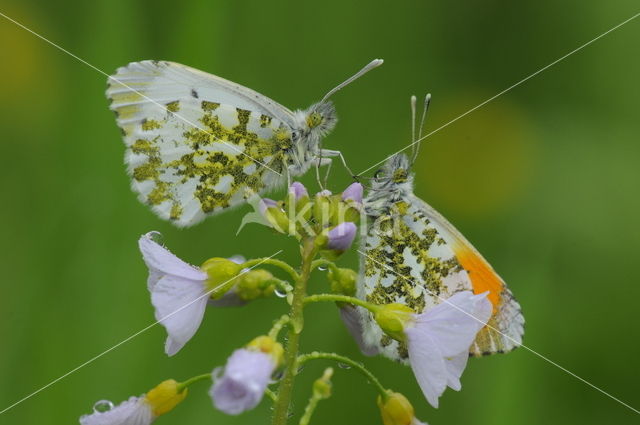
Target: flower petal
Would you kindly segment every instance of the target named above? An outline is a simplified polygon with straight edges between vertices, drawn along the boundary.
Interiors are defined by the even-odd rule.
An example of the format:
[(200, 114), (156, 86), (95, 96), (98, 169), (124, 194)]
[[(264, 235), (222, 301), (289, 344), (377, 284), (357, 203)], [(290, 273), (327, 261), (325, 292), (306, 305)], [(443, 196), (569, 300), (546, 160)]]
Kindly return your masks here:
[(274, 369), (275, 365), (271, 356), (263, 352), (244, 349), (238, 349), (228, 359), (223, 375), (219, 376), (217, 369), (212, 374), (214, 381), (209, 393), (216, 408), (230, 415), (236, 415), (253, 408), (261, 401)]
[(207, 280), (207, 275), (203, 271), (181, 260), (164, 247), (153, 240), (152, 235), (157, 232), (150, 232), (139, 238), (139, 248), (143, 256), (144, 261), (149, 269), (148, 287), (150, 291), (162, 276), (166, 274), (193, 280)]
[(408, 344), (408, 349), (410, 365), (427, 401), (434, 407), (438, 408), (438, 399), (447, 387), (448, 375), (446, 364), (441, 352), (438, 347), (437, 342), (428, 335), (423, 335), (419, 338), (413, 339), (408, 331), (407, 335), (409, 339)]
[(296, 200), (298, 200), (302, 198), (303, 197), (309, 197), (308, 192), (306, 188), (302, 183), (298, 182), (293, 182), (289, 188), (289, 193), (293, 194)]
[(342, 200), (345, 201), (351, 200), (357, 203), (362, 203), (363, 197), (363, 185), (357, 182), (353, 183), (349, 186), (345, 190), (342, 194)]
[(149, 425), (154, 419), (149, 405), (145, 403), (143, 398), (133, 397), (112, 409), (104, 412), (95, 412), (91, 414), (82, 416), (80, 419), (80, 425)]
[(455, 294), (434, 307), (417, 316), (413, 329), (420, 333), (429, 333), (434, 340), (445, 357), (452, 357), (469, 348), (478, 332), (486, 323), (491, 316), (492, 308), (491, 302), (486, 297), (487, 293), (476, 295), (469, 291), (464, 291)]
[(327, 248), (330, 249), (340, 251), (345, 251), (349, 249), (352, 244), (357, 232), (357, 228), (355, 224), (351, 222), (344, 222), (339, 224), (329, 231), (327, 235), (328, 237)]
[(460, 391), (461, 387), (460, 378), (466, 366), (469, 356), (468, 350), (465, 350), (458, 355), (445, 359), (445, 361), (448, 373), (448, 381), (447, 385), (451, 388), (456, 391)]
[(152, 291), (151, 300), (155, 310), (155, 318), (167, 329), (168, 335), (165, 347), (166, 354), (171, 356), (178, 352), (193, 336), (199, 327), (202, 321), (208, 298), (203, 282), (180, 278), (175, 276), (164, 276), (155, 286)]

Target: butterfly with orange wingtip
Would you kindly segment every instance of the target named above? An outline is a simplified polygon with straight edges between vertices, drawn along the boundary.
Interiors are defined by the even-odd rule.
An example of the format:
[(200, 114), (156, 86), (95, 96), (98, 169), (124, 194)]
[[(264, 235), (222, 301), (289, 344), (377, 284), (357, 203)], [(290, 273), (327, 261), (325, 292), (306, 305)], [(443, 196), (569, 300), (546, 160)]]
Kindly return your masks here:
[[(411, 163), (405, 154), (397, 154), (389, 158), (376, 174), (364, 202), (365, 210), (370, 225), (362, 242), (360, 273), (357, 294), (359, 298), (377, 304), (400, 303), (412, 308), (414, 312), (421, 313), (439, 304), (457, 292), (470, 290), (477, 294), (488, 292), (488, 298), (493, 306), (493, 313), (487, 324), (477, 335), (469, 350), (472, 356), (508, 352), (521, 345), (524, 332), (524, 319), (519, 305), (502, 279), (464, 236), (439, 213), (413, 193), (413, 177), (410, 171)], [(361, 310), (361, 319), (363, 331), (364, 348), (367, 353), (380, 353), (395, 360), (406, 361), (408, 356), (406, 345), (385, 334), (368, 311)]]

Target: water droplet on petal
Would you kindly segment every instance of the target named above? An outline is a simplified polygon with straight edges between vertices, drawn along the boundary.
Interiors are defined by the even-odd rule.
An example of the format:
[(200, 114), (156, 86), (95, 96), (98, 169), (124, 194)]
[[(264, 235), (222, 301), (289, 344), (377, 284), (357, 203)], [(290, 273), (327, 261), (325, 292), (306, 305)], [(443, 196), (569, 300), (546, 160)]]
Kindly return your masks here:
[(343, 363), (338, 363), (338, 366), (343, 369), (351, 369), (351, 366), (347, 364)]
[(164, 239), (162, 234), (160, 232), (156, 231), (153, 231), (148, 234), (151, 240), (155, 242), (160, 245), (164, 245), (163, 244)]
[(111, 401), (107, 400), (100, 400), (95, 403), (93, 407), (94, 412), (99, 413), (107, 412), (108, 411), (112, 409), (113, 409), (114, 405)]

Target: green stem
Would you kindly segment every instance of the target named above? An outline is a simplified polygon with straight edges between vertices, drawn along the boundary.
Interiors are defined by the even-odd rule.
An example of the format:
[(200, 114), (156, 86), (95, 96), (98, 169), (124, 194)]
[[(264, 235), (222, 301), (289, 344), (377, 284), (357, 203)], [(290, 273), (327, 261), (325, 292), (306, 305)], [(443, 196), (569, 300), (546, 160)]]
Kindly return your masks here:
[(297, 362), (300, 336), (303, 326), (303, 310), (307, 284), (310, 275), (312, 262), (317, 252), (314, 239), (307, 239), (303, 241), (301, 273), (295, 284), (290, 312), (289, 316), (291, 321), (288, 334), (288, 342), (285, 354), (285, 371), (278, 390), (277, 400), (274, 407), (273, 425), (286, 425), (288, 417), (289, 409), (295, 377), (297, 370)]
[(374, 385), (384, 400), (388, 398), (387, 390), (373, 374), (361, 364), (345, 356), (332, 353), (317, 352), (313, 352), (308, 354), (300, 355), (297, 361), (298, 366), (302, 366), (306, 362), (310, 360), (323, 359), (332, 360), (352, 367), (362, 374)]
[(283, 315), (276, 321), (271, 329), (268, 334), (269, 337), (274, 340), (277, 340), (279, 334), (283, 327), (289, 323), (291, 318), (287, 315)]
[(207, 374), (198, 375), (188, 379), (178, 384), (177, 389), (178, 392), (181, 392), (190, 385), (194, 383), (202, 380), (211, 379), (211, 373), (205, 373)]
[(358, 298), (343, 295), (333, 294), (315, 294), (317, 295), (312, 295), (305, 298), (304, 303), (305, 305), (310, 303), (319, 302), (341, 302), (359, 306), (364, 308), (372, 312), (374, 312), (380, 308), (380, 306), (372, 303), (367, 302)]
[(244, 268), (249, 268), (258, 264), (267, 264), (278, 267), (282, 270), (289, 274), (294, 281), (298, 281), (300, 278), (300, 276), (296, 270), (285, 262), (274, 258), (258, 258), (247, 261), (241, 265)]
[(308, 425), (313, 414), (321, 398), (314, 394), (311, 397), (299, 422), (299, 425)]
[(266, 389), (265, 390), (265, 394), (274, 402), (276, 402), (277, 398), (276, 394), (270, 389), (268, 388)]
[(331, 261), (324, 259), (320, 259), (313, 261), (311, 266), (311, 270), (314, 270), (322, 266), (326, 266), (332, 270), (332, 271), (337, 272), (338, 270), (338, 266), (337, 268), (336, 264)]

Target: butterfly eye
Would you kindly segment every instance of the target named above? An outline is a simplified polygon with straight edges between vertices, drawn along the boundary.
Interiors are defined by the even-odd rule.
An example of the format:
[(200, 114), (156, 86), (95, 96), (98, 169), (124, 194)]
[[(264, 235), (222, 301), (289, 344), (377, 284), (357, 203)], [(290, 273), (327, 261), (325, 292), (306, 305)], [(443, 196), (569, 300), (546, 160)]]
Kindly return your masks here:
[(320, 125), (323, 121), (323, 117), (320, 113), (316, 112), (313, 112), (307, 116), (307, 124), (310, 128), (314, 128)]

